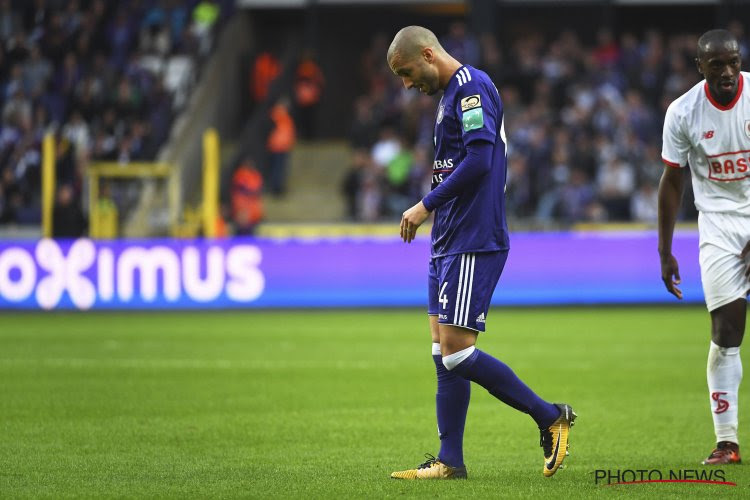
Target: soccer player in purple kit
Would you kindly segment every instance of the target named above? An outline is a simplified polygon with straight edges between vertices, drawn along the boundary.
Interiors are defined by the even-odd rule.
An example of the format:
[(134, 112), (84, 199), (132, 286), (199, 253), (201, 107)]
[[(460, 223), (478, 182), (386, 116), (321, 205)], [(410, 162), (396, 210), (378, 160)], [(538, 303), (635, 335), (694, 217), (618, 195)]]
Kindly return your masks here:
[(436, 118), (432, 190), (424, 199), (403, 213), (400, 229), (401, 238), (408, 244), (414, 239), (417, 229), (434, 210), (435, 214), (432, 236), (428, 278), (429, 288), (428, 314), (432, 341), (432, 355), (437, 371), (436, 413), (441, 446), (437, 458), (427, 454), (428, 460), (416, 468), (392, 473), (390, 477), (400, 479), (455, 479), (468, 477), (463, 457), (463, 434), (470, 396), (470, 381), (476, 382), (501, 401), (531, 416), (540, 430), (540, 443), (544, 456), (543, 476), (550, 477), (559, 469), (568, 451), (568, 434), (576, 416), (570, 405), (545, 402), (523, 383), (507, 365), (474, 347), (479, 333), (484, 331), (491, 297), (505, 264), (509, 249), (508, 229), (505, 217), (506, 145), (502, 104), (496, 87), (484, 72), (462, 64), (445, 51), (431, 31), (420, 26), (407, 26), (397, 33), (388, 50), (387, 61), (391, 70), (402, 79), (405, 86), (430, 95), (443, 91)]

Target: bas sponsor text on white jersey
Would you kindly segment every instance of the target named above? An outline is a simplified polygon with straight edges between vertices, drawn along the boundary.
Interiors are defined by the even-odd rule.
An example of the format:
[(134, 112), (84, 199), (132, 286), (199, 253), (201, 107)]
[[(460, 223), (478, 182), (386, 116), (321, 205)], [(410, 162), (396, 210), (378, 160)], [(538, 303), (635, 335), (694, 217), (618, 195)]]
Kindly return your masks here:
[(697, 84), (670, 105), (666, 114), (663, 133), (662, 160), (672, 167), (690, 166), (696, 207), (700, 212), (726, 212), (750, 216), (750, 80), (750, 73), (742, 72), (739, 77), (737, 96), (727, 106), (722, 106), (711, 97), (705, 80)]

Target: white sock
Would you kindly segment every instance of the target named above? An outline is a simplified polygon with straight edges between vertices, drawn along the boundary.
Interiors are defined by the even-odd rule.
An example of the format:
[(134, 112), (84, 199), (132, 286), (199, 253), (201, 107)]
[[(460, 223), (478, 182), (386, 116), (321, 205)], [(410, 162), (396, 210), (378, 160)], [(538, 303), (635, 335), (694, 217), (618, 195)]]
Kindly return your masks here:
[(441, 355), (441, 352), (440, 343), (434, 343), (433, 341), (432, 346), (432, 355)]
[(725, 348), (711, 342), (709, 351), (707, 367), (707, 379), (709, 391), (709, 398), (717, 441), (727, 441), (738, 443), (737, 431), (738, 427), (738, 391), (743, 371), (739, 351), (739, 347)]
[(463, 361), (471, 355), (475, 350), (475, 346), (470, 346), (470, 347), (449, 355), (442, 357), (443, 365), (449, 370), (451, 370), (457, 366)]

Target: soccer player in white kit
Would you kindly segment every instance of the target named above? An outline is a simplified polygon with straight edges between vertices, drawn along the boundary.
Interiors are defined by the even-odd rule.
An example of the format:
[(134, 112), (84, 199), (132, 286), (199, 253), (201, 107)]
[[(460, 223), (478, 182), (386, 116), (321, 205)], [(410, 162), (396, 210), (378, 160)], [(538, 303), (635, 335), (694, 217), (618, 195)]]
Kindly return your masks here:
[(698, 42), (696, 65), (705, 79), (673, 102), (667, 110), (664, 124), (662, 158), (666, 165), (659, 186), (659, 205), (658, 228), (662, 279), (668, 291), (681, 300), (680, 278), (677, 260), (672, 254), (672, 237), (684, 185), (683, 167), (690, 165), (696, 207), (699, 211), (700, 261), (702, 283), (707, 306), (711, 316), (712, 328), (707, 367), (709, 397), (717, 444), (703, 464), (723, 464), (740, 463), (738, 428), (738, 389), (743, 374), (739, 351), (745, 327), (750, 270), (747, 257), (750, 250), (750, 73), (740, 72), (741, 60), (738, 41), (727, 30), (711, 30), (702, 35)]

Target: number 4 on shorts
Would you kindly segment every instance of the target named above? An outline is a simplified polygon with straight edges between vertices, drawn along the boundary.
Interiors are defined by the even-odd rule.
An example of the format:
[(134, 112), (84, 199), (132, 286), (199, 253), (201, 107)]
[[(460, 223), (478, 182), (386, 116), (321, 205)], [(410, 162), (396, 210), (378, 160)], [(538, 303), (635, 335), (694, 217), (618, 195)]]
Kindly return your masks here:
[(447, 294), (444, 294), (445, 289), (448, 285), (447, 281), (445, 282), (444, 282), (440, 290), (439, 295), (439, 302), (442, 304), (442, 308), (446, 310), (448, 302)]

